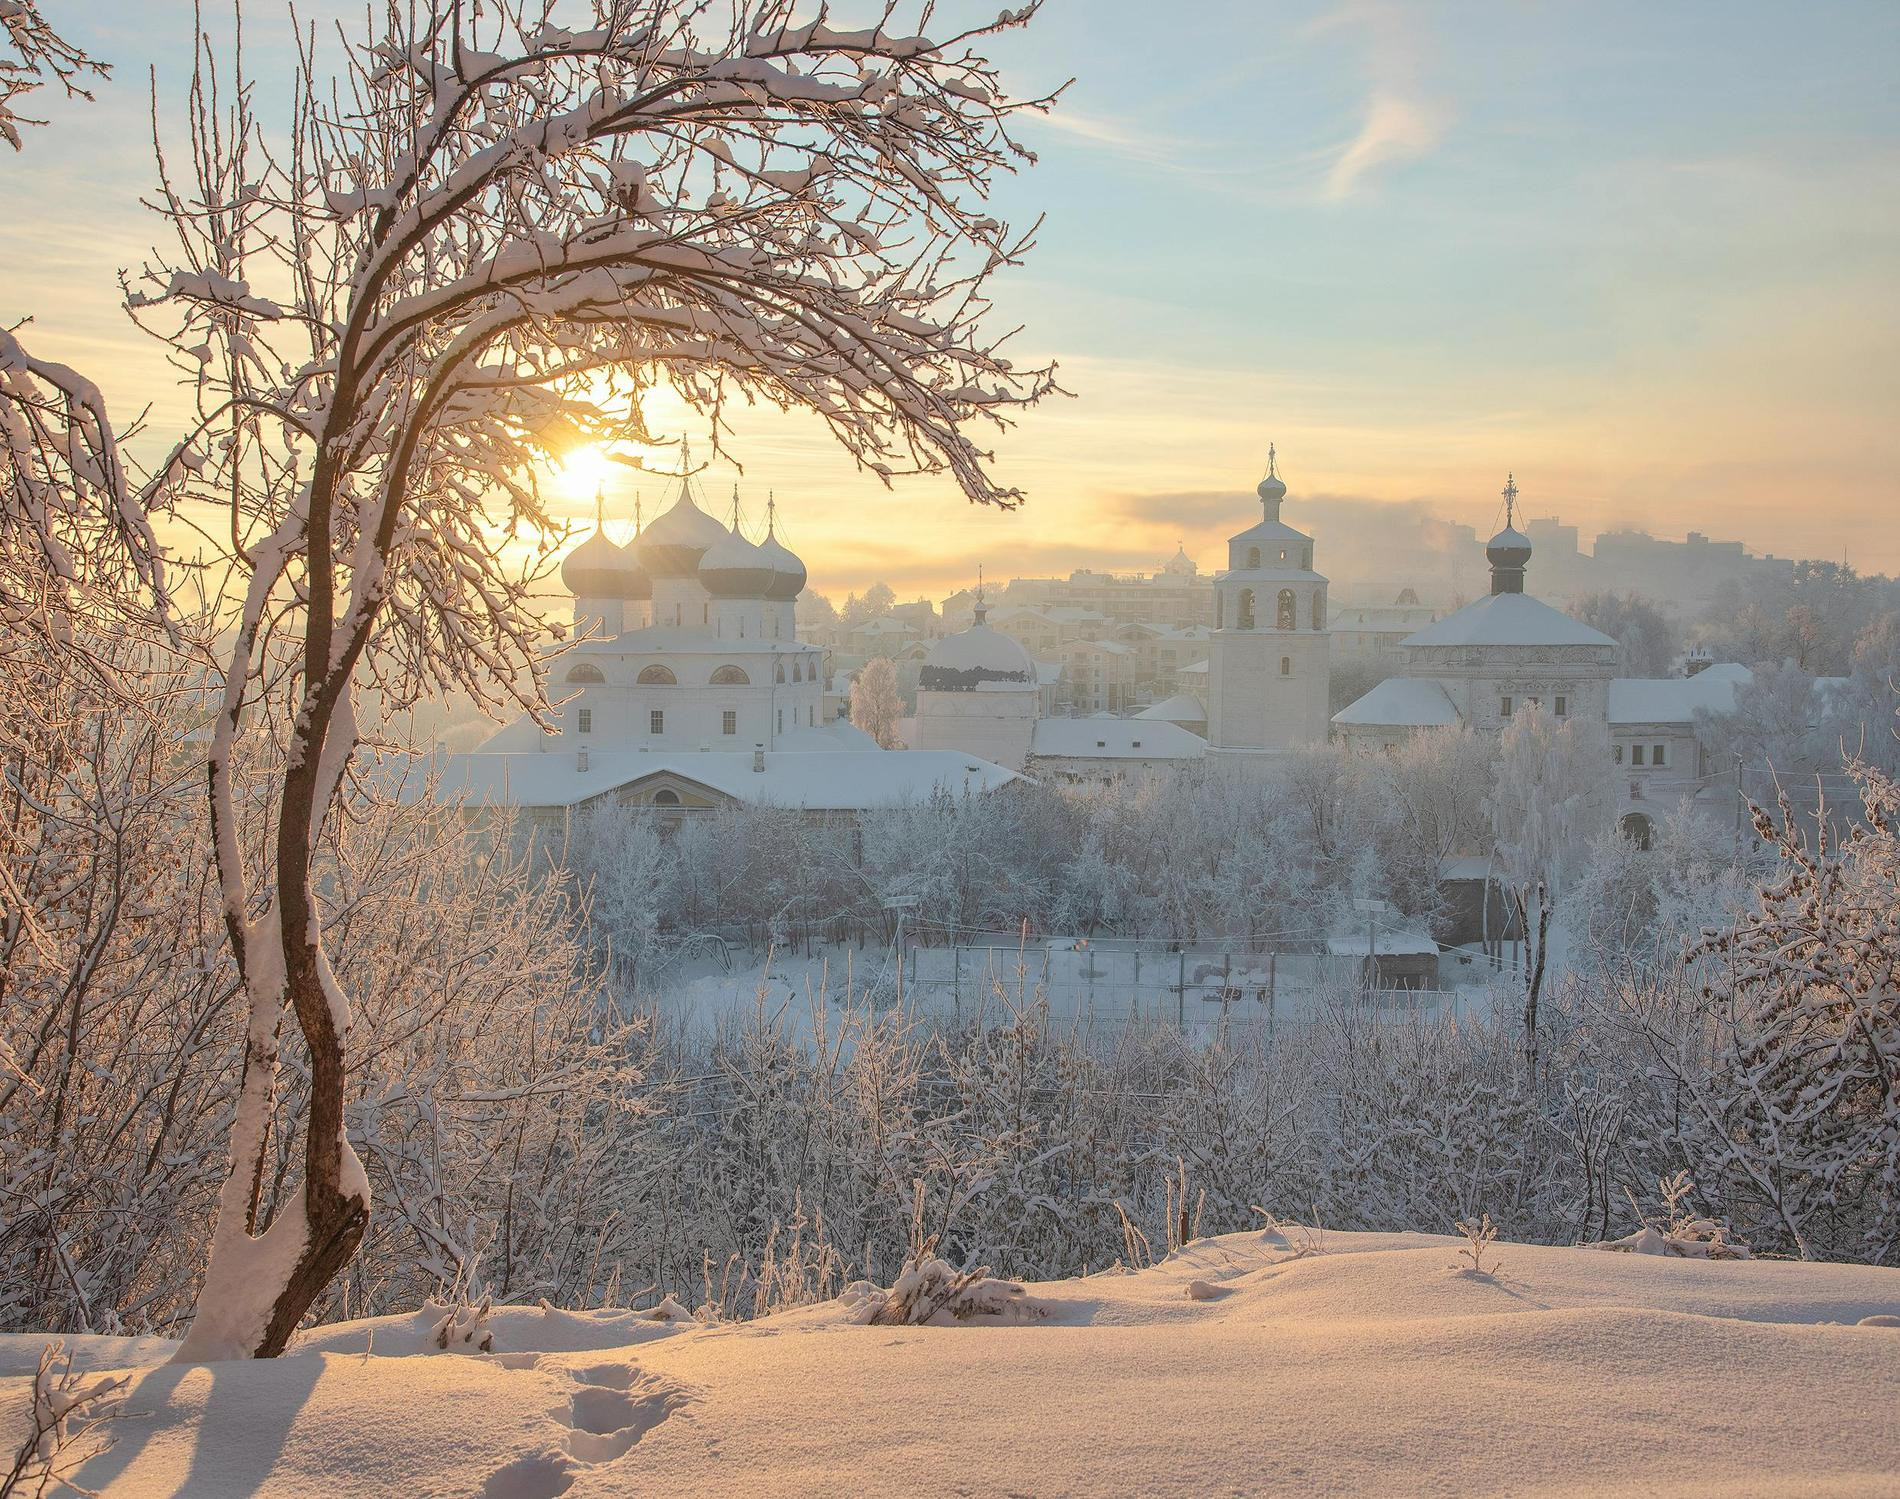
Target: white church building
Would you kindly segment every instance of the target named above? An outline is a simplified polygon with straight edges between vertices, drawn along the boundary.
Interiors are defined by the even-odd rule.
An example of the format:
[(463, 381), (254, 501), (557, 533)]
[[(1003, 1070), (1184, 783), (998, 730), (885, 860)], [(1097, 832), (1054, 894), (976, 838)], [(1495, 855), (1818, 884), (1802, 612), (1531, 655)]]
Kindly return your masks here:
[(1353, 749), (1388, 750), (1421, 731), (1463, 725), (1495, 735), (1526, 705), (1537, 704), (1554, 718), (1592, 723), (1604, 729), (1616, 782), (1615, 816), (1626, 834), (1647, 847), (1665, 813), (1684, 801), (1728, 812), (1730, 784), (1710, 762), (1697, 731), (1698, 712), (1729, 712), (1752, 674), (1735, 663), (1712, 664), (1693, 675), (1669, 678), (1617, 678), (1617, 641), (1523, 591), (1533, 545), (1515, 526), (1515, 478), (1505, 485), (1506, 525), (1486, 546), (1491, 578), (1489, 595), (1411, 633), (1399, 647), (1405, 674), (1386, 679), (1332, 717), (1335, 737)]
[(741, 802), (835, 813), (927, 800), (941, 788), (964, 794), (989, 792), (1018, 779), (1011, 770), (961, 749), (921, 755), (887, 754), (852, 726), (822, 716), (827, 653), (797, 638), (793, 607), (806, 582), (805, 564), (778, 539), (775, 507), (769, 506), (765, 536), (754, 542), (742, 530), (736, 495), (730, 525), (700, 507), (691, 476), (683, 476), (671, 507), (620, 547), (606, 535), (604, 517), (561, 564), (579, 640), (553, 662), (551, 729), (525, 716), (500, 730), (471, 754), (439, 756), (440, 795), (466, 797), (478, 805), (521, 807), (542, 822), (610, 796), (622, 804), (688, 810)]

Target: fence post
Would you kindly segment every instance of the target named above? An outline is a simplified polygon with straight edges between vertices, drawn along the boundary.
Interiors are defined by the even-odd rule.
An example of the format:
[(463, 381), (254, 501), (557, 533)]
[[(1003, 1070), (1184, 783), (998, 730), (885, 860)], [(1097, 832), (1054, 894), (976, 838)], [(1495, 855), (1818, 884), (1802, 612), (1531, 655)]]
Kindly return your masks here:
[(1268, 1001), (1269, 1039), (1270, 1045), (1274, 1038), (1277, 1006), (1277, 943), (1269, 950)]

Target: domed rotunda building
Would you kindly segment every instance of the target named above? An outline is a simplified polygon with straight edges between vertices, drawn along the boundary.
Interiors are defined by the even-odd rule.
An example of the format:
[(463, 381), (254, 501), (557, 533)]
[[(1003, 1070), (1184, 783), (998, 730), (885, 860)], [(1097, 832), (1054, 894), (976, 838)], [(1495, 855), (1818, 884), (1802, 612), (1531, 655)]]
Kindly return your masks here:
[(1020, 773), (1030, 754), (1041, 704), (1036, 665), (1022, 645), (987, 624), (988, 607), (979, 588), (971, 627), (934, 642), (920, 667), (912, 746), (915, 750), (962, 750)]

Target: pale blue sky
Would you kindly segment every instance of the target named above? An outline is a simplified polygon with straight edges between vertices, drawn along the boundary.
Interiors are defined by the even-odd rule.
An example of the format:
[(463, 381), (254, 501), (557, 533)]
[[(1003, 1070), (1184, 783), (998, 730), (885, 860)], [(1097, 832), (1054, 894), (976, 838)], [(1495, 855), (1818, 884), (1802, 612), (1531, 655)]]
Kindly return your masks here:
[[(939, 485), (911, 484), (892, 497), (850, 471), (807, 424), (762, 421), (752, 430), (748, 485), (777, 485), (819, 583), (839, 593), (885, 573), (902, 589), (945, 586), (986, 558), (993, 573), (1157, 561), (1179, 539), (1211, 566), (1220, 537), (1244, 523), (1267, 441), (1278, 442), (1296, 503), (1302, 492), (1427, 501), (1483, 529), (1505, 470), (1515, 469), (1532, 514), (1560, 512), (1587, 532), (1621, 523), (1742, 537), (1759, 550), (1840, 557), (1900, 570), (1894, 475), (1900, 467), (1900, 3), (1239, 3), (1054, 0), (1036, 25), (1000, 47), (1022, 88), (1078, 77), (1056, 121), (1027, 128), (1043, 165), (1001, 190), (1006, 217), (1050, 216), (1034, 261), (999, 289), (1003, 314), (1029, 324), (1023, 350), (1058, 357), (1078, 398), (1030, 415), (1002, 452), (1032, 503), (1012, 518), (972, 513)], [(121, 69), (92, 109), (58, 109), (61, 126), (0, 163), (0, 318), (36, 313), (43, 343), (106, 368), (117, 404), (176, 401), (162, 367), (120, 327), (111, 277), (150, 237), (134, 201), (151, 174), (144, 127), (146, 62), (172, 97), (183, 76), (187, 0), (47, 2)], [(251, 0), (254, 66), (266, 72), (284, 33), (270, 0)], [(1234, 494), (1231, 522), (1210, 495)]]

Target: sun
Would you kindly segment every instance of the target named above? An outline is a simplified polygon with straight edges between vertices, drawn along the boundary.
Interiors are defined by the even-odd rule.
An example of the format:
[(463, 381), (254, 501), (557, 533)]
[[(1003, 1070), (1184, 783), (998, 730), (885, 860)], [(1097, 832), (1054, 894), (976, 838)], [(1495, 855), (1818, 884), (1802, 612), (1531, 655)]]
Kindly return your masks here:
[(570, 497), (576, 499), (591, 499), (607, 478), (612, 466), (610, 461), (598, 445), (589, 443), (576, 448), (565, 455), (557, 472), (557, 482)]

